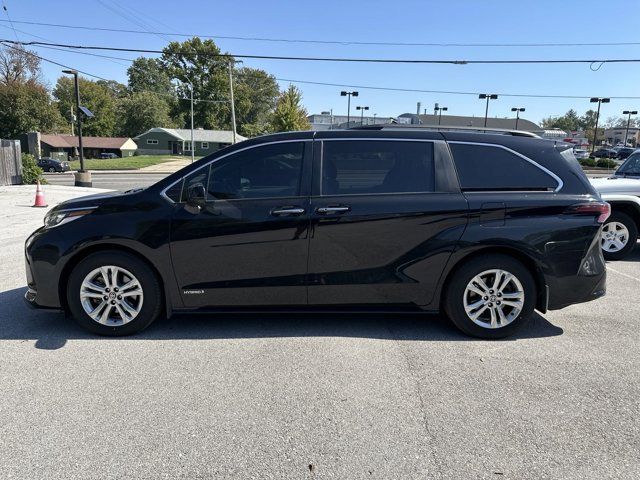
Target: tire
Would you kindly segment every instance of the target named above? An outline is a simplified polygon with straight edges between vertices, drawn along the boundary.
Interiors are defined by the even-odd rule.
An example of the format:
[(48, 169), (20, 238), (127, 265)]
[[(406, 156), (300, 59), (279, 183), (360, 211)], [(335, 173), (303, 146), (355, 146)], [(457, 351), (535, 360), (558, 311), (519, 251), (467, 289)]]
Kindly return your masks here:
[[(536, 288), (534, 278), (526, 267), (516, 259), (507, 255), (497, 253), (471, 259), (457, 269), (447, 284), (444, 305), (445, 312), (454, 325), (466, 334), (483, 339), (498, 339), (512, 335), (526, 324), (532, 315), (535, 306)], [(501, 289), (493, 290), (494, 273), (486, 273), (499, 270), (513, 275)], [(479, 293), (485, 290), (476, 283), (472, 283), (479, 274), (487, 287), (487, 295), (483, 296), (468, 288), (471, 284)], [(475, 322), (467, 312), (467, 308), (471, 308), (475, 305), (479, 305), (476, 309), (471, 311), (471, 315), (481, 312)], [(492, 328), (491, 321), (495, 314), (495, 321)], [(503, 275), (500, 284), (508, 278)], [(515, 304), (507, 306), (507, 302)], [(502, 310), (502, 317), (498, 312)], [(510, 298), (505, 300), (502, 296)]]
[[(635, 222), (631, 217), (624, 213), (614, 211), (604, 224), (601, 234), (601, 247), (605, 260), (620, 260), (627, 256), (635, 247), (638, 236), (638, 228)], [(625, 245), (621, 248), (613, 242), (614, 238)], [(613, 235), (608, 237), (609, 233)]]
[[(162, 310), (162, 293), (160, 283), (156, 275), (144, 261), (129, 253), (117, 251), (105, 251), (92, 254), (81, 261), (72, 271), (67, 282), (67, 300), (70, 312), (76, 321), (84, 328), (99, 335), (114, 336), (130, 335), (142, 331), (158, 318)], [(88, 314), (92, 309), (97, 319), (95, 320)], [(108, 276), (109, 283), (105, 282), (103, 271)], [(82, 285), (87, 279), (91, 279), (91, 284)], [(99, 311), (97, 305), (104, 305)], [(109, 312), (103, 315), (108, 308)]]

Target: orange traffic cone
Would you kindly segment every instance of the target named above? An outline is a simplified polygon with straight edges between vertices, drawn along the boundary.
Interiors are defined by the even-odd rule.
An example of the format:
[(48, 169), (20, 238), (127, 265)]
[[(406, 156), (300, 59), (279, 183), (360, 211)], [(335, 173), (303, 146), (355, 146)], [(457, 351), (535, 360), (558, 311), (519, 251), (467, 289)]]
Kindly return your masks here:
[(37, 181), (37, 184), (35, 200), (33, 207), (46, 207), (48, 206), (45, 200), (43, 190), (41, 186), (39, 181)]

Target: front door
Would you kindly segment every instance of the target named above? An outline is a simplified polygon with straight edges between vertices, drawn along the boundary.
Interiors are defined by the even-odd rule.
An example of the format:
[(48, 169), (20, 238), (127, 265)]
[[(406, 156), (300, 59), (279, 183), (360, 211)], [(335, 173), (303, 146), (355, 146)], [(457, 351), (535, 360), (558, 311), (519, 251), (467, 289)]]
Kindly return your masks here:
[(321, 161), (314, 167), (322, 181), (314, 184), (314, 194), (311, 199), (312, 217), (312, 234), (310, 242), (308, 298), (310, 304), (412, 304), (425, 305), (430, 302), (444, 266), (462, 234), (467, 222), (467, 202), (451, 181), (439, 181), (435, 166), (443, 161), (443, 155), (450, 162), (450, 156), (444, 142), (372, 139), (360, 140), (326, 140), (322, 142)]
[(306, 272), (308, 252), (310, 167), (311, 159), (311, 141), (294, 141), (267, 144), (246, 149), (222, 158), (194, 172), (184, 179), (182, 201), (189, 187), (199, 184), (206, 186), (207, 200), (203, 208), (197, 209), (182, 202), (173, 217), (171, 229), (171, 251), (174, 268), (185, 305), (191, 307), (247, 305), (284, 305), (306, 304)]

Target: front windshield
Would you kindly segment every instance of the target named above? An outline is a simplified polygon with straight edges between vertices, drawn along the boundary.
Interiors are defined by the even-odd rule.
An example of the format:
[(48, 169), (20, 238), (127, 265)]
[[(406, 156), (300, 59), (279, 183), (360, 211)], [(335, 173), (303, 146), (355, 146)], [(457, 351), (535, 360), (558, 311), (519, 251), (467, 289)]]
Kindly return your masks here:
[(626, 175), (635, 176), (640, 176), (640, 151), (629, 156), (616, 172), (616, 175), (621, 175), (628, 176)]

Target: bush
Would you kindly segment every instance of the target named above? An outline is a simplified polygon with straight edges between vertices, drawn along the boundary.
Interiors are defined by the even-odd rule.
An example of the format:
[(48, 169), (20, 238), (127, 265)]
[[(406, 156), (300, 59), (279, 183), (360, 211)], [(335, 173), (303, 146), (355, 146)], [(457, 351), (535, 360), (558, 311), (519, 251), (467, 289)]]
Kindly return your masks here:
[(43, 184), (47, 183), (45, 178), (42, 176), (43, 170), (38, 166), (34, 156), (30, 154), (26, 153), (22, 153), (22, 184), (35, 184), (39, 180)]
[(580, 159), (579, 161), (582, 166), (591, 167), (595, 167), (597, 163), (595, 159), (593, 158), (582, 158), (584, 159)]
[(602, 158), (597, 161), (596, 165), (597, 167), (606, 168), (614, 168), (618, 165), (617, 164), (614, 160), (610, 159)]

